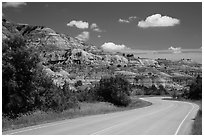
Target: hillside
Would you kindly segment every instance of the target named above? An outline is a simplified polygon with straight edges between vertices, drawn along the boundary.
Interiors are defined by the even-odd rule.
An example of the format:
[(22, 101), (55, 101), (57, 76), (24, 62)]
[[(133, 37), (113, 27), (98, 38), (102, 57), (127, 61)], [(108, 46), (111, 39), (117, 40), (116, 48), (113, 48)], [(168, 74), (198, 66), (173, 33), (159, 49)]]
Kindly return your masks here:
[(157, 86), (162, 85), (167, 88), (171, 89), (173, 88), (180, 89), (184, 87), (198, 75), (202, 73), (201, 65), (196, 63), (191, 60), (186, 60), (174, 61), (163, 59), (159, 59), (137, 58), (133, 55), (129, 55), (124, 53), (113, 53), (115, 54), (105, 52), (100, 48), (91, 44), (79, 40), (68, 35), (58, 33), (52, 29), (45, 26), (33, 26), (26, 24), (11, 23), (3, 17), (2, 22), (2, 40), (8, 39), (14, 35), (21, 35), (26, 41), (26, 46), (31, 47), (35, 47), (40, 58), (40, 61), (47, 75), (52, 78), (53, 82), (57, 85), (62, 87), (66, 81), (70, 84), (70, 88), (75, 90), (75, 83), (80, 80), (83, 85), (91, 85), (99, 80), (103, 76), (111, 74), (117, 74), (119, 73), (126, 76), (132, 84), (143, 85), (148, 87), (153, 84)]

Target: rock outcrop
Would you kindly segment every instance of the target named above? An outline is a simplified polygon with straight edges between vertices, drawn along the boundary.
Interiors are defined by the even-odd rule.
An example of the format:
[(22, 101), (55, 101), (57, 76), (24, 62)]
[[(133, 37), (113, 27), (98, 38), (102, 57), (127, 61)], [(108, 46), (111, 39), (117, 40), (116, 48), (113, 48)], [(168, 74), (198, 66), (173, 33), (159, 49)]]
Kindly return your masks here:
[[(71, 89), (75, 90), (74, 84), (79, 80), (81, 80), (83, 84), (90, 84), (100, 80), (103, 75), (116, 74), (121, 73), (129, 79), (131, 83), (137, 83), (145, 85), (150, 86), (154, 83), (157, 87), (161, 84), (167, 87), (174, 87), (178, 88), (183, 87), (178, 84), (172, 81), (173, 72), (177, 72), (183, 74), (187, 74), (186, 68), (188, 71), (188, 75), (194, 76), (202, 73), (202, 66), (197, 64), (195, 66), (193, 61), (189, 59), (185, 60), (185, 59), (175, 62), (169, 60), (163, 59), (157, 59), (157, 60), (145, 58), (135, 58), (133, 54), (126, 56), (121, 53), (111, 53), (105, 52), (100, 48), (80, 40), (67, 35), (58, 33), (52, 29), (48, 27), (42, 26), (33, 26), (26, 24), (11, 23), (3, 17), (2, 22), (2, 40), (8, 39), (14, 35), (19, 35), (23, 37), (26, 41), (26, 45), (29, 47), (34, 47), (37, 51), (40, 58), (46, 74), (52, 78), (54, 84), (58, 85), (60, 87), (64, 86), (65, 81), (69, 83)], [(134, 81), (137, 79), (137, 82)], [(138, 77), (139, 79), (135, 78)]]

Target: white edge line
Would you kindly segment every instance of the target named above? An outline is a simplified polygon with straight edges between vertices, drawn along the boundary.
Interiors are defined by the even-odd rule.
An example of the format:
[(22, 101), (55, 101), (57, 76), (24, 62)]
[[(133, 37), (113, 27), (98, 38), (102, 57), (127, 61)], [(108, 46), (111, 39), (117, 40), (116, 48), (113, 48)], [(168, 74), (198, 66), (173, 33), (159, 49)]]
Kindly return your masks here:
[[(177, 135), (182, 125), (186, 119), (193, 110), (195, 107), (194, 105), (196, 104), (193, 105), (192, 103), (184, 102), (183, 103), (191, 104), (193, 107), (192, 108), (185, 117), (180, 124), (177, 129), (174, 135)], [(177, 100), (177, 102), (178, 102), (178, 101)]]

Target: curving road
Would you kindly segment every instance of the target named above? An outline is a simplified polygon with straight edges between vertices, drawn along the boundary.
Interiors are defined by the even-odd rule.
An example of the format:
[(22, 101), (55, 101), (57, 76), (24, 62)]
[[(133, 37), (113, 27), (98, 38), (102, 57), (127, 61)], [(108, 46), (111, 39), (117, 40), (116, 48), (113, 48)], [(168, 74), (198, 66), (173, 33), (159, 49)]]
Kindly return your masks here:
[(151, 106), (146, 107), (127, 111), (96, 115), (72, 119), (35, 126), (20, 129), (6, 132), (3, 132), (3, 134), (13, 134), (18, 135), (22, 134), (31, 135), (57, 135), (65, 134), (74, 135), (162, 135), (189, 134), (191, 129), (191, 125), (199, 107), (195, 104), (185, 102), (181, 102), (164, 100), (160, 97), (151, 97), (143, 99), (153, 103)]

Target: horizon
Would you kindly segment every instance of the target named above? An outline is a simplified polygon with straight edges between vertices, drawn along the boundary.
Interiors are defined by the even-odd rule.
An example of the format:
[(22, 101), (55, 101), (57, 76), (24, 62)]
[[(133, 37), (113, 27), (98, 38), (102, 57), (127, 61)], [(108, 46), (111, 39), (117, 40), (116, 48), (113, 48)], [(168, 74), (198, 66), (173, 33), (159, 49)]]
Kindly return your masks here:
[(144, 56), (154, 53), (154, 56), (163, 56), (163, 54), (169, 54), (173, 57), (177, 57), (179, 59), (188, 55), (185, 51), (192, 52), (191, 56), (197, 62), (202, 63), (202, 2), (130, 2), (126, 3), (116, 2), (93, 2), (89, 3), (83, 2), (26, 2), (7, 2), (9, 3), (2, 2), (2, 16), (13, 22), (19, 23), (23, 23), (31, 25), (42, 25), (50, 28), (60, 33), (66, 34), (92, 44), (105, 50), (112, 51), (110, 50), (118, 51), (134, 51), (137, 53), (144, 53)]

